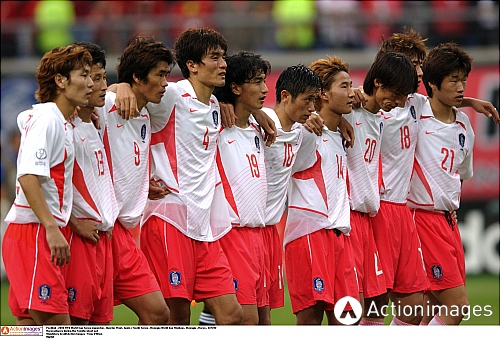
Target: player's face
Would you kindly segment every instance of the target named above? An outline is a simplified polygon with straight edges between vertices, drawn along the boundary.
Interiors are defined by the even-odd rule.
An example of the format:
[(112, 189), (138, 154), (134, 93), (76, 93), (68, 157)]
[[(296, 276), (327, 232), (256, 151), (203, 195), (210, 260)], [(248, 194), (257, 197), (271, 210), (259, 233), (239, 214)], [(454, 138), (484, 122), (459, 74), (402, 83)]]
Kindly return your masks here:
[(150, 70), (147, 77), (147, 81), (140, 81), (137, 90), (139, 92), (139, 96), (146, 102), (144, 104), (149, 102), (157, 104), (161, 101), (161, 99), (164, 95), (167, 84), (167, 77), (170, 71), (168, 63), (165, 61), (160, 61), (154, 68)]
[(421, 60), (417, 57), (413, 57), (412, 59), (411, 57), (411, 62), (412, 62), (416, 69), (418, 80), (418, 86), (420, 86), (422, 80), (423, 72), (421, 67), (422, 65), (422, 60)]
[(314, 103), (319, 93), (319, 89), (313, 88), (305, 92), (298, 94), (296, 98), (292, 99), (291, 95), (287, 94), (286, 102), (283, 101), (284, 99), (282, 98), (282, 102), (284, 103), (285, 112), (287, 116), (291, 121), (301, 123), (301, 124), (305, 123), (311, 114), (314, 110), (315, 112)]
[(198, 80), (206, 86), (211, 87), (220, 87), (224, 86), (225, 82), (225, 78), (227, 65), (225, 60), (226, 54), (222, 48), (219, 47), (209, 52), (202, 58), (202, 63), (195, 65), (197, 72)]
[(448, 106), (459, 106), (461, 105), (466, 87), (466, 83), (467, 77), (464, 72), (458, 72), (458, 71), (449, 75), (443, 79), (440, 90), (437, 89), (437, 87), (433, 86), (433, 98), (437, 99), (444, 104)]
[(381, 85), (376, 87), (375, 95), (374, 93), (376, 102), (380, 109), (384, 111), (388, 112), (394, 108), (400, 106), (404, 105), (404, 103), (407, 97), (407, 94), (401, 94), (389, 89), (385, 88)]
[(91, 68), (91, 78), (94, 84), (92, 88), (92, 93), (90, 97), (88, 106), (93, 107), (101, 107), (104, 105), (107, 86), (106, 73), (105, 69), (103, 68), (102, 63), (96, 63)]
[(79, 106), (84, 106), (88, 105), (90, 97), (92, 93), (93, 82), (90, 76), (90, 66), (86, 64), (86, 66), (70, 71), (70, 79), (63, 79), (63, 82), (65, 82), (64, 91), (64, 95), (72, 105)]
[(256, 76), (247, 82), (237, 87), (241, 94), (237, 99), (239, 104), (246, 109), (252, 111), (256, 109), (260, 109), (263, 107), (264, 101), (268, 92), (268, 88), (265, 82), (266, 80), (266, 75), (262, 73), (262, 74)]
[(352, 111), (352, 107), (353, 101), (355, 94), (352, 88), (352, 82), (350, 77), (347, 72), (341, 71), (336, 74), (333, 82), (330, 89), (328, 91), (324, 91), (324, 95), (328, 98), (328, 107), (330, 111), (339, 114), (348, 114)]

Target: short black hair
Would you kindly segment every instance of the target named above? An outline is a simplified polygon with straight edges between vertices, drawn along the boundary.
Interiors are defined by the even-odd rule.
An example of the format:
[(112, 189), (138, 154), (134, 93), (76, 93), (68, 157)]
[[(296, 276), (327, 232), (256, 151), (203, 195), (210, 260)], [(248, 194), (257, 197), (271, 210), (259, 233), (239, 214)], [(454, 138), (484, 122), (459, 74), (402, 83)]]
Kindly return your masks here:
[(287, 68), (281, 73), (276, 83), (275, 89), (276, 91), (276, 103), (281, 103), (281, 92), (284, 90), (288, 91), (293, 99), (297, 98), (298, 95), (312, 89), (321, 89), (321, 81), (317, 74), (307, 67), (302, 64), (298, 64)]
[(395, 52), (387, 52), (378, 55), (368, 72), (364, 80), (363, 87), (364, 92), (369, 95), (373, 95), (375, 86), (374, 82), (376, 78), (381, 83), (383, 87), (396, 93), (402, 95), (406, 95), (417, 92), (418, 86), (418, 78), (415, 66), (414, 66), (409, 58), (404, 54)]
[(98, 63), (102, 63), (103, 68), (106, 68), (106, 55), (104, 50), (98, 45), (94, 43), (85, 41), (81, 41), (83, 42), (75, 42), (74, 44), (78, 46), (81, 46), (87, 49), (90, 53), (92, 57), (92, 63), (93, 65)]
[(472, 58), (455, 43), (449, 42), (447, 43), (442, 43), (430, 51), (422, 66), (423, 76), (422, 80), (426, 89), (428, 96), (432, 98), (432, 89), (428, 83), (432, 83), (440, 89), (443, 79), (455, 72), (464, 72), (465, 76), (468, 76), (472, 67)]

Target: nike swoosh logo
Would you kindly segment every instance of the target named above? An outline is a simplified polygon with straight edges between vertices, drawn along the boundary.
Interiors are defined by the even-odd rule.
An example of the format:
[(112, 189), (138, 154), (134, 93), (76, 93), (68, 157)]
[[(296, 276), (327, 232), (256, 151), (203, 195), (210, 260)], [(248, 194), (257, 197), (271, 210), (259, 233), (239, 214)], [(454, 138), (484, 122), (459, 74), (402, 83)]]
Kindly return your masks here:
[(277, 135), (276, 138), (283, 136), (284, 135)]
[(81, 140), (83, 143), (86, 139), (87, 138), (81, 138)]
[(432, 134), (436, 132), (432, 131), (427, 131), (424, 133), (428, 134)]
[(330, 140), (326, 139), (323, 139), (323, 142), (328, 142)]
[(356, 122), (355, 125), (358, 126), (362, 124), (362, 122)]
[(117, 124), (116, 127), (119, 128), (123, 127), (123, 123), (122, 125)]
[(389, 119), (393, 117), (391, 116), (385, 116), (384, 114), (384, 120), (388, 120)]
[(190, 109), (190, 113), (196, 112), (198, 110), (194, 109)]
[(231, 144), (235, 142), (237, 140), (230, 140), (229, 139), (228, 144)]
[(147, 114), (140, 114), (141, 117), (149, 118)]

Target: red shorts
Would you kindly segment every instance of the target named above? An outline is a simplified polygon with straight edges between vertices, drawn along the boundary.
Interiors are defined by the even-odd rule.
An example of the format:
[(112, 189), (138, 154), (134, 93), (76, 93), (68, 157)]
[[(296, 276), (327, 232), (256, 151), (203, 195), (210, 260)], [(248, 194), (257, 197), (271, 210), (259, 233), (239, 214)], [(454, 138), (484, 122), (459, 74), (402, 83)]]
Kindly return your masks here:
[(265, 227), (262, 231), (264, 249), (265, 271), (266, 275), (265, 284), (266, 298), (271, 309), (279, 308), (284, 306), (284, 296), (283, 273), (283, 266), (282, 262), (283, 254), (282, 245), (276, 225), (271, 225)]
[(70, 246), (71, 254), (73, 259), (68, 266), (64, 269), (64, 273), (68, 295), (69, 312), (70, 316), (88, 320), (95, 322), (110, 322), (113, 318), (113, 308), (114, 304), (113, 293), (113, 261), (111, 240), (106, 232), (99, 232), (100, 240), (96, 245), (73, 232), (70, 239)]
[(450, 217), (448, 222), (443, 212), (434, 212), (417, 209), (413, 211), (414, 219), (421, 241), (423, 256), (428, 278), (430, 282), (430, 290), (442, 290), (465, 285), (466, 278), (464, 252), (459, 229), (454, 219)]
[(406, 204), (400, 203), (395, 203), (381, 200), (379, 211), (376, 216), (372, 218), (373, 231), (386, 283), (386, 287), (394, 292), (406, 294), (418, 292), (426, 290), (429, 286), (429, 284), (423, 264), (423, 259), (421, 251), (420, 240), (410, 211)]
[(324, 310), (333, 310), (335, 302), (345, 296), (351, 296), (359, 301), (359, 290), (353, 265), (350, 240), (339, 231), (322, 229), (289, 242), (285, 248), (286, 274), (293, 314), (313, 306), (319, 301), (323, 301), (327, 304)]
[(227, 294), (235, 294), (232, 273), (227, 258), (222, 249), (219, 241), (209, 242), (197, 241), (186, 236), (175, 227), (159, 217), (151, 216), (143, 225), (141, 231), (141, 247), (150, 264), (151, 268), (158, 280), (164, 298), (181, 298), (198, 301)]
[(371, 219), (368, 214), (351, 210), (350, 218), (352, 228), (350, 232), (350, 236), (353, 248), (354, 264), (356, 268), (360, 290), (364, 298), (371, 298), (383, 294), (387, 291), (383, 271), (378, 257), (378, 253), (373, 234)]
[(158, 283), (150, 268), (147, 260), (143, 252), (137, 246), (133, 236), (129, 230), (123, 227), (119, 221), (116, 221), (113, 230), (112, 242), (113, 262), (114, 300), (124, 300), (154, 292), (160, 290)]
[[(46, 231), (44, 226), (39, 223), (20, 224), (10, 223), (5, 232), (2, 245), (2, 253), (6, 272), (10, 285), (8, 302), (13, 315), (17, 317), (30, 317), (27, 309), (56, 314), (68, 314), (68, 295), (65, 284), (63, 269), (50, 261), (51, 257), (50, 249), (46, 240)], [(67, 240), (71, 231), (69, 227), (59, 228)], [(70, 261), (78, 259), (71, 256)]]
[(265, 290), (265, 278), (264, 251), (262, 234), (263, 228), (237, 227), (232, 229), (219, 240), (221, 246), (228, 259), (233, 276), (233, 281), (238, 301), (241, 305), (256, 305), (260, 307), (269, 305), (266, 299)]

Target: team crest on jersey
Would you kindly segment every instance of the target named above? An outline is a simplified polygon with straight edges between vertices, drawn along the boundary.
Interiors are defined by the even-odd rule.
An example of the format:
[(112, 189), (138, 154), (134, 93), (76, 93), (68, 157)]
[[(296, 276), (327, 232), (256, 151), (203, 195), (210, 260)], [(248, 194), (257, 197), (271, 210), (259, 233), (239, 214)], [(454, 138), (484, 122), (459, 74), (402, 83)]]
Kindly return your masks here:
[(215, 109), (212, 113), (213, 122), (215, 127), (219, 126), (218, 125), (218, 114), (216, 110)]
[(459, 144), (461, 148), (463, 148), (465, 144), (465, 135), (462, 133), (460, 133), (458, 137)]
[(51, 287), (48, 285), (46, 284), (42, 284), (44, 285), (40, 285), (38, 289), (39, 294), (39, 298), (44, 301), (49, 299), (51, 296)]
[(47, 153), (45, 149), (41, 148), (36, 152), (36, 155), (35, 153), (37, 159), (42, 160), (47, 158)]
[(233, 278), (233, 282), (235, 291), (238, 291), (239, 285), (238, 280), (235, 278)]
[(68, 293), (68, 302), (75, 302), (76, 300), (77, 292), (75, 288), (74, 287), (70, 287), (67, 289)]
[(257, 150), (258, 153), (260, 153), (260, 141), (257, 135), (256, 137), (255, 135), (254, 140), (255, 146)]
[(416, 121), (416, 112), (414, 107), (413, 104), (410, 108), (410, 113), (413, 119)]
[(439, 265), (433, 265), (431, 268), (431, 270), (432, 274), (435, 279), (440, 279), (443, 275), (442, 267)]
[(322, 278), (317, 277), (313, 279), (313, 286), (315, 291), (320, 292), (324, 291), (324, 282)]
[(176, 271), (171, 271), (169, 274), (169, 278), (170, 284), (174, 286), (178, 286), (181, 282), (181, 276), (180, 272)]
[(146, 124), (143, 124), (141, 128), (141, 138), (143, 143), (145, 143), (146, 133), (147, 131)]

